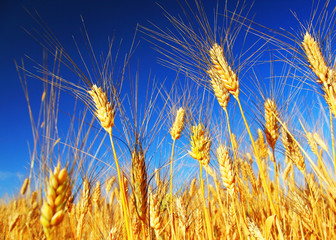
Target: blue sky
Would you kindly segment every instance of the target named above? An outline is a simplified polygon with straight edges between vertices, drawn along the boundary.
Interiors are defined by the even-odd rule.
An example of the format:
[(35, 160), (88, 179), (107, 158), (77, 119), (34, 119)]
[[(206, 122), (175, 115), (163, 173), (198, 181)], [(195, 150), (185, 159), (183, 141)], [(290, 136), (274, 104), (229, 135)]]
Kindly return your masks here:
[[(124, 39), (126, 47), (131, 40), (137, 23), (150, 27), (149, 21), (163, 27), (168, 23), (163, 16), (162, 11), (155, 3), (156, 1), (171, 13), (181, 13), (176, 0), (145, 0), (139, 1), (135, 0), (109, 1), (81, 1), (9, 0), (0, 2), (0, 79), (1, 83), (0, 96), (0, 196), (6, 192), (13, 194), (19, 189), (29, 166), (29, 153), (27, 143), (32, 144), (31, 129), (27, 106), (14, 64), (14, 60), (19, 60), (26, 54), (35, 59), (41, 59), (42, 49), (34, 40), (23, 31), (22, 27), (30, 30), (36, 27), (36, 23), (26, 12), (23, 7), (31, 11), (35, 8), (71, 55), (76, 53), (71, 35), (80, 36), (81, 14), (85, 20), (86, 26), (95, 46), (104, 49), (107, 45), (107, 38), (115, 34), (117, 40)], [(259, 23), (268, 27), (276, 29), (283, 28), (287, 29), (298, 24), (290, 10), (297, 12), (299, 17), (307, 20), (311, 10), (312, 1), (302, 0), (284, 0), (280, 1), (260, 0), (255, 0), (249, 16)], [(141, 42), (133, 59), (139, 63), (140, 73), (146, 81), (150, 70), (155, 76), (166, 77), (173, 79), (174, 73), (156, 63), (156, 57), (158, 56), (147, 42), (142, 40), (143, 35), (139, 34), (138, 38)], [(37, 80), (29, 79), (29, 87), (33, 110), (37, 114), (42, 91), (42, 83)], [(215, 0), (204, 1), (207, 10), (210, 11), (217, 5)], [(247, 6), (253, 1), (248, 0)]]

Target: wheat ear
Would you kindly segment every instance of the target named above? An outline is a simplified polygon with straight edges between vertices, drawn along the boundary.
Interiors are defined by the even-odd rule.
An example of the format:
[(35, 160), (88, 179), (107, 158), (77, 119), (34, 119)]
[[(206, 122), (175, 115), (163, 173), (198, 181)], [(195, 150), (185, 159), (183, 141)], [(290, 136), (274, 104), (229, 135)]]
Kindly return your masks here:
[(259, 228), (258, 227), (253, 221), (252, 219), (248, 219), (247, 224), (250, 235), (254, 237), (255, 239), (260, 240), (264, 240), (264, 238), (261, 233)]
[(148, 183), (146, 166), (144, 153), (140, 150), (135, 150), (132, 154), (132, 167), (131, 171), (132, 177), (133, 192), (134, 198), (134, 205), (136, 208), (137, 213), (143, 225), (147, 224), (146, 223), (147, 211), (147, 204), (148, 198), (147, 194), (148, 188)]
[(304, 51), (311, 68), (318, 78), (316, 82), (323, 86), (322, 87), (324, 94), (323, 96), (327, 103), (330, 110), (330, 124), (331, 128), (330, 128), (332, 144), (334, 169), (336, 176), (336, 160), (335, 143), (333, 129), (333, 116), (336, 117), (336, 74), (334, 70), (328, 66), (326, 62), (320, 47), (317, 41), (306, 31), (302, 45)]
[(303, 49), (312, 70), (317, 76), (318, 77), (317, 82), (321, 84), (326, 83), (328, 80), (329, 68), (327, 65), (323, 55), (317, 42), (308, 32), (306, 32), (302, 45)]
[(176, 113), (175, 121), (174, 122), (170, 130), (170, 133), (173, 140), (176, 140), (180, 138), (181, 137), (181, 133), (184, 127), (185, 123), (185, 111), (183, 108), (179, 108)]
[(211, 72), (216, 75), (219, 80), (220, 78), (221, 84), (236, 98), (238, 98), (239, 94), (239, 85), (238, 78), (235, 72), (233, 71), (232, 70), (224, 56), (224, 52), (222, 47), (215, 43), (212, 47), (209, 52), (210, 54), (210, 59), (212, 63), (212, 68), (210, 68), (209, 72)]
[(191, 133), (191, 137), (190, 141), (191, 145), (191, 151), (189, 151), (190, 156), (199, 161), (200, 171), (200, 178), (201, 188), (203, 196), (203, 208), (206, 220), (206, 225), (207, 233), (210, 239), (211, 240), (213, 239), (212, 225), (210, 221), (210, 218), (208, 210), (206, 206), (205, 197), (204, 183), (203, 178), (203, 169), (202, 165), (207, 165), (209, 164), (210, 156), (210, 152), (211, 142), (209, 138), (206, 134), (203, 124), (200, 123), (200, 124), (192, 126)]
[(89, 183), (87, 179), (86, 178), (83, 182), (83, 188), (82, 192), (81, 199), (78, 205), (79, 208), (77, 214), (78, 212), (77, 233), (77, 239), (81, 239), (82, 238), (82, 234), (84, 223), (85, 217), (91, 206), (90, 195), (90, 187)]
[(268, 154), (268, 150), (267, 146), (265, 142), (264, 133), (261, 129), (258, 129), (258, 139), (256, 141), (256, 146), (258, 150), (260, 157), (264, 159), (266, 158)]
[(318, 145), (315, 140), (313, 136), (313, 133), (309, 132), (307, 132), (306, 136), (308, 144), (312, 152), (317, 156), (319, 155), (318, 150)]
[(216, 151), (221, 175), (222, 181), (225, 186), (229, 191), (231, 195), (233, 195), (235, 191), (235, 176), (232, 165), (232, 161), (230, 157), (227, 149), (224, 145), (220, 144)]
[(305, 164), (304, 157), (297, 143), (293, 140), (293, 136), (285, 130), (283, 130), (283, 144), (285, 148), (286, 152), (286, 156), (293, 161), (293, 162), (301, 172), (305, 175)]
[(207, 71), (210, 77), (211, 81), (211, 85), (217, 99), (221, 107), (225, 110), (227, 109), (227, 105), (229, 101), (230, 97), (230, 94), (228, 90), (227, 90), (222, 82), (219, 78), (217, 71), (216, 72), (215, 68), (213, 68)]
[(221, 80), (224, 87), (234, 96), (237, 101), (240, 111), (253, 146), (254, 151), (256, 155), (256, 158), (258, 167), (261, 171), (262, 182), (271, 206), (271, 209), (274, 214), (276, 213), (272, 198), (269, 187), (268, 188), (266, 177), (262, 170), (262, 164), (253, 138), (243, 110), (239, 98), (239, 83), (237, 74), (232, 70), (224, 56), (224, 52), (222, 46), (221, 48), (216, 42), (209, 51), (209, 55), (212, 65), (209, 67), (217, 74), (219, 79)]
[(95, 115), (99, 120), (101, 125), (109, 135), (113, 152), (114, 157), (118, 175), (118, 179), (121, 192), (122, 204), (123, 211), (124, 217), (126, 223), (126, 227), (128, 239), (132, 239), (129, 222), (129, 214), (128, 203), (126, 197), (126, 193), (125, 193), (122, 179), (121, 172), (112, 136), (112, 129), (114, 125), (115, 112), (115, 108), (111, 102), (110, 102), (106, 93), (102, 88), (95, 85), (94, 84), (88, 92), (92, 99), (92, 103), (94, 110)]
[(160, 203), (158, 194), (153, 194), (151, 190), (149, 191), (150, 207), (150, 226), (153, 228), (157, 239), (160, 239), (161, 234), (163, 227), (163, 220), (161, 216), (160, 209)]
[(64, 217), (64, 212), (66, 204), (67, 188), (69, 187), (69, 183), (68, 174), (66, 168), (61, 169), (60, 166), (60, 161), (55, 168), (53, 173), (50, 169), (50, 174), (46, 190), (46, 198), (43, 203), (41, 210), (41, 216), (40, 220), (47, 238), (47, 239), (51, 239), (52, 230), (59, 224), (61, 223)]
[(21, 195), (24, 195), (25, 194), (27, 189), (30, 182), (29, 178), (26, 178), (24, 181), (20, 190)]
[(97, 180), (96, 185), (93, 191), (92, 202), (93, 202), (95, 207), (99, 208), (100, 204), (101, 196), (101, 184), (99, 180), (98, 182)]
[(209, 165), (210, 155), (211, 142), (209, 138), (206, 134), (203, 124), (199, 124), (195, 126), (192, 126), (191, 137), (190, 144), (191, 142), (191, 151), (189, 151), (190, 156), (197, 160), (203, 165)]
[(264, 104), (265, 110), (265, 131), (266, 139), (269, 145), (272, 149), (274, 152), (275, 146), (275, 145), (279, 136), (279, 132), (280, 126), (277, 120), (278, 115), (279, 116), (276, 105), (274, 100), (268, 99), (267, 99)]
[(180, 229), (182, 233), (183, 237), (184, 240), (185, 238), (188, 227), (188, 219), (186, 207), (184, 202), (182, 198), (183, 197), (177, 197), (176, 200), (176, 206), (178, 214), (179, 226)]
[(111, 103), (110, 103), (106, 94), (102, 88), (95, 85), (94, 84), (88, 92), (92, 98), (95, 111), (95, 115), (98, 119), (99, 120), (101, 125), (108, 133), (112, 133), (112, 129), (114, 124), (115, 112), (115, 110)]

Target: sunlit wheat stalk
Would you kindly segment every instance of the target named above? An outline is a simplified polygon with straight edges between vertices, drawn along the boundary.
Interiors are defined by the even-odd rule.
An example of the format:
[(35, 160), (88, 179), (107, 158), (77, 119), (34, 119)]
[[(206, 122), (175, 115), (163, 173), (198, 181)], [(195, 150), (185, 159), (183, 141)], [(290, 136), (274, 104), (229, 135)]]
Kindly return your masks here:
[(259, 168), (262, 179), (263, 186), (267, 194), (269, 203), (270, 203), (271, 209), (274, 215), (276, 213), (271, 194), (267, 183), (265, 174), (262, 170), (260, 157), (256, 148), (255, 143), (248, 125), (243, 111), (241, 105), (239, 98), (239, 86), (238, 77), (234, 71), (232, 70), (224, 56), (223, 48), (216, 43), (215, 43), (209, 51), (209, 55), (213, 66), (209, 69), (213, 69), (212, 71), (216, 72), (216, 74), (225, 88), (234, 96), (237, 101), (241, 113), (247, 130), (253, 146), (254, 151), (256, 156), (258, 168)]
[(206, 206), (205, 199), (205, 194), (203, 178), (202, 165), (207, 165), (209, 162), (209, 158), (211, 142), (207, 135), (206, 134), (203, 124), (200, 123), (200, 124), (192, 126), (191, 133), (191, 137), (190, 141), (191, 145), (191, 151), (189, 151), (190, 156), (195, 159), (199, 161), (200, 169), (200, 176), (201, 188), (203, 196), (203, 201), (204, 214), (205, 214), (208, 236), (211, 240), (213, 237), (212, 226), (210, 221), (210, 217)]
[(321, 85), (324, 94), (323, 96), (330, 109), (330, 118), (331, 134), (333, 153), (333, 160), (335, 177), (336, 175), (336, 161), (335, 144), (333, 130), (333, 122), (332, 113), (336, 118), (336, 75), (334, 70), (328, 66), (326, 62), (318, 42), (313, 38), (309, 32), (306, 32), (302, 43), (302, 47), (307, 59), (309, 66), (318, 78), (316, 82)]
[[(185, 111), (183, 108), (179, 108), (176, 113), (176, 116), (173, 124), (170, 130), (170, 133), (173, 140), (172, 150), (171, 154), (170, 171), (170, 191), (171, 199), (173, 199), (173, 163), (174, 149), (176, 140), (177, 140), (181, 137), (181, 133), (184, 127), (185, 123)], [(173, 223), (174, 223), (173, 216), (173, 201), (171, 201), (171, 210), (170, 208)], [(174, 231), (173, 226), (175, 224), (172, 224), (172, 231)]]
[(122, 206), (125, 220), (128, 239), (132, 239), (129, 222), (129, 214), (127, 201), (125, 192), (125, 188), (124, 188), (119, 164), (112, 136), (112, 129), (114, 124), (115, 112), (114, 107), (109, 100), (106, 94), (101, 87), (98, 87), (94, 84), (89, 92), (88, 92), (92, 98), (93, 103), (95, 110), (95, 115), (98, 119), (101, 125), (109, 135), (112, 147), (115, 162), (117, 170), (118, 178), (121, 194), (122, 202)]
[(275, 158), (275, 146), (278, 139), (279, 135), (280, 124), (278, 123), (277, 118), (279, 115), (275, 101), (271, 99), (266, 99), (264, 104), (265, 112), (265, 131), (266, 139), (268, 143), (272, 150), (272, 157), (274, 165), (276, 190), (277, 207), (278, 205), (277, 212), (278, 216), (280, 216), (280, 211), (279, 207), (280, 203), (279, 194), (279, 186), (278, 171), (277, 164)]

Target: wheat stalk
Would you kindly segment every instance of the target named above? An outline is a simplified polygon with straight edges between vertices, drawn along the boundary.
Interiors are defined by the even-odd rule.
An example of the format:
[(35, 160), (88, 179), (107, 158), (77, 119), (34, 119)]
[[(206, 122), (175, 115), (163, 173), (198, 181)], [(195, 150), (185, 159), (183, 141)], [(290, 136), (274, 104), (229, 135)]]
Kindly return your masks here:
[(312, 70), (316, 75), (318, 77), (317, 82), (321, 85), (324, 92), (323, 96), (330, 109), (330, 117), (331, 135), (333, 155), (334, 170), (336, 176), (336, 160), (335, 143), (333, 131), (333, 119), (332, 115), (336, 116), (336, 75), (335, 71), (328, 66), (324, 58), (323, 54), (319, 45), (317, 41), (306, 31), (302, 45), (305, 54)]
[[(176, 114), (175, 120), (170, 130), (170, 131), (173, 141), (171, 156), (170, 165), (170, 192), (172, 199), (173, 197), (173, 159), (174, 155), (175, 141), (181, 137), (181, 133), (184, 127), (185, 123), (185, 111), (183, 108), (179, 108)], [(173, 217), (173, 201), (171, 201), (171, 209), (172, 219)], [(172, 231), (173, 229), (173, 224), (172, 226)]]
[[(262, 164), (253, 138), (243, 110), (239, 98), (239, 83), (237, 74), (232, 70), (224, 56), (224, 52), (222, 46), (221, 48), (216, 42), (209, 51), (209, 55), (212, 63), (211, 69), (213, 69), (221, 80), (224, 87), (234, 96), (237, 101), (243, 119), (251, 141), (253, 146), (254, 151), (256, 155), (257, 163), (259, 169), (262, 170)], [(274, 214), (276, 213), (272, 198), (267, 182), (265, 174), (260, 170), (262, 179), (263, 186), (265, 190), (268, 197), (269, 202), (271, 206), (271, 209)]]
[(112, 147), (114, 157), (118, 175), (119, 184), (121, 191), (122, 204), (123, 212), (126, 224), (126, 228), (128, 237), (128, 239), (132, 239), (131, 233), (129, 227), (129, 221), (128, 206), (125, 192), (121, 175), (121, 171), (116, 153), (112, 136), (112, 129), (114, 125), (115, 111), (115, 106), (110, 102), (106, 93), (101, 87), (97, 87), (96, 85), (92, 85), (91, 89), (88, 92), (92, 99), (91, 99), (94, 110), (95, 115), (99, 120), (101, 125), (109, 135)]
[(210, 152), (211, 142), (208, 136), (206, 136), (206, 132), (204, 128), (203, 124), (200, 123), (200, 124), (192, 126), (191, 131), (191, 137), (190, 141), (191, 145), (191, 151), (189, 151), (189, 155), (193, 158), (199, 161), (200, 171), (200, 176), (201, 188), (203, 196), (203, 209), (205, 214), (207, 230), (208, 235), (211, 240), (213, 237), (212, 229), (212, 225), (210, 221), (210, 217), (208, 211), (206, 207), (205, 198), (205, 194), (203, 178), (202, 165), (206, 166), (209, 164), (210, 156)]

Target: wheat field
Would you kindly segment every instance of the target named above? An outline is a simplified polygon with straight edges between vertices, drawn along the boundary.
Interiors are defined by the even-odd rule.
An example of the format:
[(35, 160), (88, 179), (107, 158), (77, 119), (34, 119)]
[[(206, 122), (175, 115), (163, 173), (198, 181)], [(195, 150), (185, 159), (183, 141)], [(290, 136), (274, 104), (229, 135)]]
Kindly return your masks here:
[[(84, 25), (86, 53), (78, 47), (81, 63), (68, 54), (49, 28), (44, 27), (42, 19), (36, 18), (42, 28), (39, 33), (30, 32), (40, 45), (46, 57), (42, 64), (29, 59), (15, 63), (28, 105), (34, 141), (26, 177), (19, 193), (8, 199), (0, 199), (0, 239), (107, 239), (183, 239), (281, 239), (336, 239), (336, 154), (333, 124), (336, 116), (335, 17), (336, 9), (331, 8), (329, 1), (321, 2), (312, 10), (311, 19), (298, 19), (300, 28), (289, 31), (271, 29), (254, 22), (245, 12), (243, 4), (238, 4), (232, 11), (218, 4), (212, 16), (206, 14), (201, 1), (195, 0), (181, 5), (185, 16), (179, 17), (164, 11), (168, 28), (160, 28), (154, 24), (138, 26), (137, 32), (160, 53), (162, 67), (176, 72), (176, 80), (165, 83), (150, 76), (145, 84), (130, 67), (134, 46), (121, 58), (115, 42), (111, 41), (104, 56), (96, 56)], [(39, 79), (44, 88), (38, 118), (31, 108), (28, 87), (31, 78)], [(73, 112), (66, 118), (62, 117), (62, 97), (66, 93), (73, 99)], [(147, 85), (146, 93), (140, 92), (140, 85)], [(67, 125), (66, 132), (58, 124), (65, 121)], [(33, 62), (34, 68), (27, 67), (25, 61)], [(71, 73), (73, 77), (62, 74), (63, 69)], [(258, 74), (259, 69), (267, 73)]]

